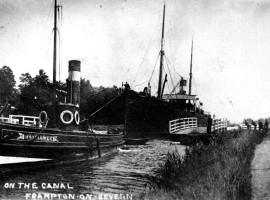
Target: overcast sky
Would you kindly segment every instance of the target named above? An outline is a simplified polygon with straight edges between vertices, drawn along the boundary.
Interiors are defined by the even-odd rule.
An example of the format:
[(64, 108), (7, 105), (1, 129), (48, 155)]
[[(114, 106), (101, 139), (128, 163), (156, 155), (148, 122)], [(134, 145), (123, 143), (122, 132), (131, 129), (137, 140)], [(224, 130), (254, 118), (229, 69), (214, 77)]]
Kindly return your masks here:
[[(270, 1), (218, 0), (166, 0), (165, 40), (165, 53), (166, 57), (165, 70), (168, 75), (169, 83), (166, 89), (166, 93), (173, 88), (181, 76), (188, 78), (192, 35), (194, 40), (193, 78), (194, 76), (193, 93), (197, 95), (204, 104), (204, 109), (220, 117), (226, 117), (230, 120), (238, 122), (247, 117), (257, 119), (261, 117), (270, 117), (270, 92), (268, 88), (270, 80)], [(62, 7), (61, 23), (59, 29), (61, 37), (62, 51), (60, 80), (66, 81), (68, 60), (77, 59), (81, 61), (82, 77), (90, 80), (93, 86), (104, 86), (121, 85), (122, 81), (128, 81), (134, 90), (140, 91), (145, 87), (152, 74), (160, 49), (162, 14), (164, 0), (57, 0)], [(0, 0), (0, 66), (8, 65), (13, 71), (18, 84), (20, 74), (28, 72), (34, 77), (43, 68), (52, 79), (53, 8), (54, 0)], [(151, 79), (152, 93), (156, 94), (158, 78), (158, 64)], [(57, 76), (59, 80), (59, 71)]]

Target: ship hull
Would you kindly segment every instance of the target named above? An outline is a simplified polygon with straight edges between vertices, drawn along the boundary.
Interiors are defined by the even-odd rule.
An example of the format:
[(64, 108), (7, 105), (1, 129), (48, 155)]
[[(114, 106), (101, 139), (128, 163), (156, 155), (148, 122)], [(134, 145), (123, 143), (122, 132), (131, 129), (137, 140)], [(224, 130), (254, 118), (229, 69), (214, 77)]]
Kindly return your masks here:
[(140, 95), (132, 90), (128, 90), (126, 96), (127, 94), (127, 102), (128, 100), (126, 111), (127, 109), (127, 137), (141, 138), (148, 137), (152, 138), (161, 137), (169, 137), (169, 121), (181, 118), (196, 117), (198, 122), (198, 127), (206, 127), (207, 123), (207, 115), (197, 112), (193, 112), (187, 111), (185, 106), (174, 102), (167, 101), (153, 97), (145, 97)]
[(42, 158), (53, 159), (59, 161), (63, 161), (72, 159), (89, 158), (96, 156), (102, 156), (103, 153), (107, 153), (121, 145), (124, 144), (123, 135), (121, 134), (94, 134), (89, 131), (64, 131), (56, 129), (44, 129), (37, 127), (30, 127), (21, 125), (17, 125), (5, 123), (0, 123), (0, 155), (5, 156), (27, 157), (36, 158)]
[(199, 143), (206, 145), (210, 144), (212, 140), (213, 141), (220, 142), (222, 141), (220, 139), (223, 133), (213, 133), (209, 134), (203, 133), (193, 133), (191, 134), (170, 134), (170, 138), (171, 140), (176, 142), (180, 142), (181, 145), (190, 146), (195, 145)]
[(199, 143), (208, 144), (211, 139), (214, 136), (211, 134), (203, 134), (199, 133), (197, 134), (170, 134), (170, 140), (177, 142), (180, 142), (181, 145), (187, 145), (185, 146), (193, 145)]

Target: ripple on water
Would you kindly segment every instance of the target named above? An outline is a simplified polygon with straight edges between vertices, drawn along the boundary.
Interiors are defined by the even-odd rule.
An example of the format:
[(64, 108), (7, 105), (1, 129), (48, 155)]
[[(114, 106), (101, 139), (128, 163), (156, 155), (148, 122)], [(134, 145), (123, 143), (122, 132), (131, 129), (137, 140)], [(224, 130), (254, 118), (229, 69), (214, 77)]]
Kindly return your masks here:
[[(70, 183), (74, 188), (73, 190), (65, 191), (69, 193), (86, 194), (115, 193), (131, 193), (134, 195), (148, 191), (147, 185), (150, 177), (154, 175), (154, 171), (158, 166), (158, 165), (164, 161), (168, 152), (176, 150), (182, 155), (184, 155), (185, 147), (180, 145), (171, 145), (171, 141), (155, 140), (151, 140), (146, 145), (138, 146), (127, 146), (121, 150), (121, 148), (118, 154), (111, 157), (108, 160), (99, 162), (95, 164), (87, 163), (80, 164), (64, 167), (32, 172), (28, 172), (24, 174), (17, 175), (13, 175), (5, 180), (1, 181), (2, 185), (9, 180), (16, 183), (21, 182), (26, 182), (31, 183), (35, 182), (39, 184), (43, 182), (48, 183)], [(38, 191), (36, 190), (32, 191), (26, 190), (9, 190), (7, 195), (3, 188), (0, 191), (0, 197), (7, 197), (13, 199), (19, 199), (23, 198), (25, 193), (30, 192), (47, 192), (43, 190)], [(53, 192), (63, 193), (63, 191), (58, 190)], [(1, 196), (1, 194), (5, 194), (5, 196)]]

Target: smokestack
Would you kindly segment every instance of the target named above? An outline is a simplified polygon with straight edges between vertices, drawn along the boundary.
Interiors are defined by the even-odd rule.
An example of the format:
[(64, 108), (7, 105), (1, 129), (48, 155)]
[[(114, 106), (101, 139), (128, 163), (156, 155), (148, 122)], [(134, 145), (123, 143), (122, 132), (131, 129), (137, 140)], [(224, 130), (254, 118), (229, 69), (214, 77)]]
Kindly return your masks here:
[(67, 97), (67, 103), (70, 103), (76, 105), (80, 105), (80, 68), (81, 62), (77, 60), (73, 60), (69, 61), (69, 75), (67, 81), (67, 88), (68, 92)]

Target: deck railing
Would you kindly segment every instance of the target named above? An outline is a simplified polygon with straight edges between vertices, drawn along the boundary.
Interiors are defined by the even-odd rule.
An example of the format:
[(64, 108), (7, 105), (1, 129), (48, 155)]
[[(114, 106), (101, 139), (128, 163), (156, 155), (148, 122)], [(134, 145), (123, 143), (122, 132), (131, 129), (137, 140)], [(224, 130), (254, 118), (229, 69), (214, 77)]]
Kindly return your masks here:
[(227, 119), (222, 118), (220, 119), (214, 119), (213, 122), (212, 127), (212, 131), (221, 132), (223, 132), (227, 130)]
[(4, 117), (0, 117), (0, 121), (3, 122), (8, 123), (9, 122), (9, 118)]
[(19, 124), (27, 126), (37, 126), (39, 123), (39, 117), (32, 116), (16, 115), (9, 115), (9, 118), (4, 117), (0, 117), (0, 121), (8, 123), (17, 124)]
[(197, 126), (197, 119), (196, 117), (193, 117), (189, 118), (183, 118), (177, 119), (170, 121), (169, 122), (169, 133), (173, 133), (178, 131), (183, 130), (190, 128), (196, 128)]

